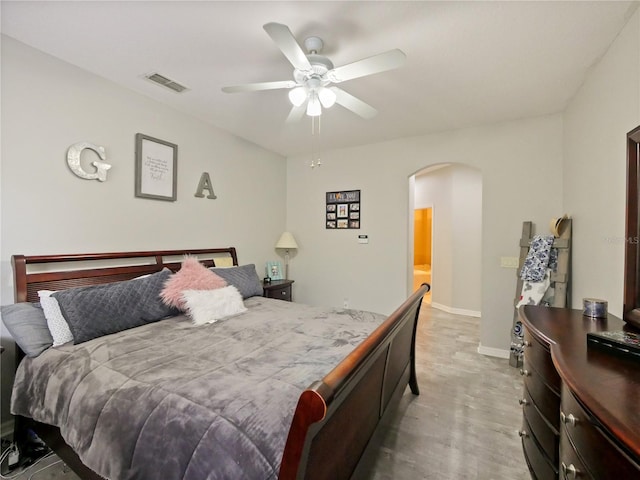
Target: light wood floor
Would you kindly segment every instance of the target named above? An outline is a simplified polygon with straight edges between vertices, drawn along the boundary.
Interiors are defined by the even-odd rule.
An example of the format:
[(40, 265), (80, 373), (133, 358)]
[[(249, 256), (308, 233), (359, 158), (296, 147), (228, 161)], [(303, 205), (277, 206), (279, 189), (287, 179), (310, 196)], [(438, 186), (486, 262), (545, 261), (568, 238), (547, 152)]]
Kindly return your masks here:
[(400, 401), (396, 415), (388, 421), (387, 429), (375, 439), (378, 446), (377, 453), (369, 458), (370, 468), (362, 477), (371, 480), (412, 480), (416, 479), (451, 480), (530, 480), (517, 432), (522, 420), (522, 410), (518, 403), (522, 390), (522, 381), (518, 370), (508, 365), (508, 360), (484, 356), (477, 353), (480, 319), (446, 313), (423, 303), (419, 325), (416, 352), (417, 370), (420, 396), (413, 396), (408, 389)]
[[(521, 422), (521, 409), (518, 404), (522, 389), (521, 379), (517, 370), (508, 365), (508, 360), (487, 357), (477, 353), (479, 319), (445, 313), (424, 304), (421, 313), (416, 351), (418, 376), (421, 394), (415, 397), (408, 390), (400, 401), (396, 415), (389, 419), (387, 429), (374, 439), (379, 448), (365, 458), (368, 468), (363, 469), (362, 477), (371, 480), (415, 480), (422, 479), (445, 480), (529, 480), (529, 476), (523, 456), (517, 431)], [(59, 460), (55, 457), (46, 460), (15, 479), (26, 480), (32, 475), (32, 480), (78, 480), (73, 473), (64, 471), (61, 463), (34, 475), (33, 473), (47, 463)]]

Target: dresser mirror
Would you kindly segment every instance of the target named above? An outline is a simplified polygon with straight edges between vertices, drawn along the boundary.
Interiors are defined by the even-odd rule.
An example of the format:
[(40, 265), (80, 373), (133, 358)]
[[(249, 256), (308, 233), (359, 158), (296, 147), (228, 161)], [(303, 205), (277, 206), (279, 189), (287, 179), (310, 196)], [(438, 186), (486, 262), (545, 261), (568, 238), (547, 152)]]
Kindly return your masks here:
[(640, 146), (640, 126), (627, 134), (627, 187), (626, 210), (626, 230), (624, 280), (624, 294), (623, 319), (628, 323), (640, 329), (640, 232), (639, 228), (640, 222), (639, 214), (640, 178), (639, 152)]

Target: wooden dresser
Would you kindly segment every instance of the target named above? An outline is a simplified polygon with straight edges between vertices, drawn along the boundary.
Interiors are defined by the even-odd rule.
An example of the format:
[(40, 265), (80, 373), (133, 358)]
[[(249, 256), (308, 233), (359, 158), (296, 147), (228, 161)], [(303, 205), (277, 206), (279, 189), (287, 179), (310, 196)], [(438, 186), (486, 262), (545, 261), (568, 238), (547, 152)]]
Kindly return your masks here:
[(518, 310), (524, 326), (524, 362), (521, 370), (524, 380), (523, 397), (519, 400), (523, 408), (523, 422), (520, 432), (525, 458), (533, 478), (538, 480), (555, 479), (585, 479), (604, 480), (640, 479), (640, 361), (622, 358), (586, 345), (586, 333), (590, 331), (617, 330), (628, 328), (621, 320), (611, 315), (606, 319), (597, 320), (586, 317), (578, 310), (532, 306), (524, 306)]

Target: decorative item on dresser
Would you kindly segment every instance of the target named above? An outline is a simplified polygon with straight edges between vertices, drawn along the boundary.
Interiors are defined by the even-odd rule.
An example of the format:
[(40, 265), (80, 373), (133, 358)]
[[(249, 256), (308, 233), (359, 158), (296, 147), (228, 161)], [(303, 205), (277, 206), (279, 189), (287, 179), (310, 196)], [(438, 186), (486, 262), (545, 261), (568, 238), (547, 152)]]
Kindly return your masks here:
[(291, 302), (292, 300), (292, 284), (295, 282), (292, 280), (273, 280), (269, 283), (263, 283), (264, 297), (283, 300)]
[(521, 372), (524, 377), (524, 394), (520, 402), (523, 406), (523, 426), (520, 434), (528, 466), (534, 479), (579, 479), (610, 480), (640, 478), (640, 419), (638, 415), (638, 399), (640, 395), (640, 371), (636, 362), (588, 345), (586, 340), (587, 332), (614, 331), (623, 329), (624, 323), (613, 315), (600, 319), (584, 316), (580, 310), (534, 306), (523, 306), (518, 310), (524, 327), (524, 365)]

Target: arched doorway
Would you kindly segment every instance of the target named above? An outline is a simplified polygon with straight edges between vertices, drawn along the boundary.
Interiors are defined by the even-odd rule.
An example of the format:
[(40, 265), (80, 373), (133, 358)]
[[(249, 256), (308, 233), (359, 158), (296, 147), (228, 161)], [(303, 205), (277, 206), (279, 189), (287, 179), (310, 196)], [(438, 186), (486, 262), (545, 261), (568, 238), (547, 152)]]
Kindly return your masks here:
[[(482, 176), (478, 169), (460, 164), (441, 164), (426, 168), (416, 173), (412, 178), (413, 193), (412, 200), (413, 235), (409, 236), (412, 263), (409, 267), (414, 273), (414, 282), (427, 271), (432, 286), (431, 301), (432, 306), (453, 313), (480, 317), (481, 301)], [(415, 241), (421, 238), (421, 233), (426, 235), (426, 226), (429, 208), (431, 211), (431, 241)], [(423, 248), (430, 248), (431, 252), (425, 252)]]

